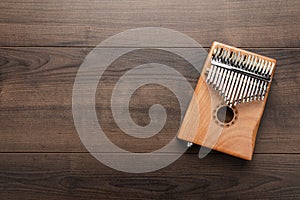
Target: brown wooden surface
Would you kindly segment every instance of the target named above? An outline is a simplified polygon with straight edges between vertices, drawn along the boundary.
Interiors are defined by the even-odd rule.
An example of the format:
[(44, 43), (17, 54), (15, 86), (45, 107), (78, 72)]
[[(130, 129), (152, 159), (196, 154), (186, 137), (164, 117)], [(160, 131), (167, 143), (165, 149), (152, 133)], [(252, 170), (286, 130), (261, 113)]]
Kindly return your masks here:
[[(118, 199), (122, 198), (141, 199), (213, 199), (299, 199), (300, 183), (300, 138), (299, 134), (300, 124), (300, 76), (299, 1), (266, 1), (262, 0), (248, 1), (178, 1), (68, 1), (64, 0), (46, 1), (13, 1), (0, 2), (0, 174), (0, 199)], [(141, 174), (129, 174), (116, 171), (105, 166), (92, 157), (81, 143), (75, 129), (71, 111), (72, 88), (76, 73), (83, 60), (93, 47), (106, 38), (128, 28), (156, 26), (174, 29), (192, 37), (206, 48), (215, 40), (277, 59), (277, 66), (263, 117), (259, 129), (253, 160), (249, 162), (215, 152), (200, 160), (197, 154), (200, 147), (192, 147), (178, 160), (169, 166), (156, 172)], [(132, 98), (130, 106), (133, 119), (140, 125), (149, 123), (148, 110), (153, 103), (160, 103), (167, 108), (168, 121), (161, 133), (154, 137), (144, 140), (126, 136), (117, 126), (111, 117), (109, 103), (111, 90), (115, 83), (124, 73), (135, 65), (146, 63), (153, 60), (171, 66), (183, 74), (194, 87), (200, 74), (179, 58), (166, 52), (149, 49), (134, 52), (120, 59), (105, 72), (102, 82), (98, 87), (96, 100), (99, 123), (104, 127), (105, 132), (114, 143), (125, 149), (136, 152), (150, 152), (163, 146), (176, 134), (180, 121), (180, 111), (175, 96), (165, 88), (155, 85), (148, 85), (138, 90)], [(195, 59), (202, 55), (195, 55)]]
[(74, 0), (76, 1), (58, 0), (47, 1), (39, 0), (30, 1), (28, 0), (22, 1), (13, 0), (1, 2), (0, 24), (1, 46), (95, 46), (101, 41), (114, 34), (131, 28), (144, 27), (161, 27), (174, 29), (184, 33), (194, 38), (205, 47), (209, 47), (214, 40), (240, 47), (299, 47), (299, 10), (300, 2), (296, 0), (274, 1), (255, 0), (250, 2), (239, 0), (221, 0), (205, 1), (191, 0), (183, 1), (179, 0), (169, 1), (156, 0), (142, 1), (135, 0), (115, 1), (106, 0), (100, 1), (90, 0), (86, 1)]

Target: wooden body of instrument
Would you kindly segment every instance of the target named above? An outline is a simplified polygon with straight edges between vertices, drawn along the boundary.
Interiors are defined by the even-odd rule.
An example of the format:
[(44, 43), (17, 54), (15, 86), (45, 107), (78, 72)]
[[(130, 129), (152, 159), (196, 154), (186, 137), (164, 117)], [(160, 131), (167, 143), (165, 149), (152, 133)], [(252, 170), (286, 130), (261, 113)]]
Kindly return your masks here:
[[(274, 73), (274, 69), (276, 60), (240, 49), (236, 48), (216, 42), (214, 42), (211, 48), (207, 58), (193, 96), (182, 123), (178, 134), (178, 138), (192, 143), (200, 145), (238, 157), (248, 160), (252, 159), (256, 137), (259, 125), (265, 106), (272, 78)], [(248, 75), (243, 73), (239, 74), (242, 70), (236, 72), (235, 84), (239, 86), (239, 81), (241, 86), (234, 87), (227, 83), (227, 87), (235, 93), (235, 98), (226, 102), (226, 98), (219, 93), (223, 93), (217, 90), (211, 85), (207, 83), (208, 76), (214, 73), (209, 74), (208, 70), (212, 70), (212, 59), (218, 48), (225, 50), (236, 53), (227, 56), (229, 57), (245, 55), (244, 61), (239, 60), (247, 66), (247, 58), (249, 58), (248, 66), (252, 62), (262, 68), (252, 72), (254, 73), (268, 69), (269, 82), (266, 82), (265, 86), (263, 80), (253, 78), (253, 84), (249, 83), (247, 89), (247, 79)], [(250, 86), (257, 87), (257, 97), (250, 93), (251, 98), (246, 96), (240, 100), (238, 97), (239, 95), (243, 97), (243, 93), (248, 93), (244, 90), (250, 90)], [(223, 74), (218, 71), (218, 75), (222, 77), (219, 82), (224, 81), (231, 78), (229, 72)], [(226, 68), (220, 68), (220, 70), (226, 71)], [(250, 101), (247, 103), (247, 97)], [(253, 58), (257, 59), (255, 62)]]

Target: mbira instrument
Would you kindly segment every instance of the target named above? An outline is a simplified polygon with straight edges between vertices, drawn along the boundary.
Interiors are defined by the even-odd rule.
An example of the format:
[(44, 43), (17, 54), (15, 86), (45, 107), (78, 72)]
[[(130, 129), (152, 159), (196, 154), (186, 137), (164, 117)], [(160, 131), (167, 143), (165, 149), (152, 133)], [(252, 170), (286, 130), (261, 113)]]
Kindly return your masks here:
[(251, 161), (258, 128), (264, 109), (274, 72), (276, 60), (244, 50), (216, 42), (214, 42), (208, 55), (194, 93), (178, 133), (178, 138), (187, 141), (190, 146), (192, 143), (200, 145), (238, 157)]

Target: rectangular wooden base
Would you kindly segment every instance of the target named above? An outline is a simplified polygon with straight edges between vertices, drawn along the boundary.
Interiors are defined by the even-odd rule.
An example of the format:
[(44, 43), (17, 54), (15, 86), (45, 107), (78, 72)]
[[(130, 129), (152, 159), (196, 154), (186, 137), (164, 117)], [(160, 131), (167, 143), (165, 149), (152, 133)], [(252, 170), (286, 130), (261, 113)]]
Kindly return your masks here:
[[(254, 149), (257, 132), (267, 99), (269, 88), (267, 88), (267, 92), (264, 100), (239, 104), (231, 108), (226, 105), (223, 99), (211, 86), (206, 83), (206, 70), (210, 67), (211, 63), (212, 51), (217, 45), (226, 48), (242, 52), (246, 54), (251, 54), (275, 63), (276, 61), (272, 59), (246, 51), (216, 42), (214, 42), (209, 53), (196, 87), (195, 91), (182, 123), (177, 138), (200, 145), (244, 159), (251, 160)], [(231, 120), (224, 120), (224, 116), (226, 113), (227, 109), (227, 115), (230, 114)]]

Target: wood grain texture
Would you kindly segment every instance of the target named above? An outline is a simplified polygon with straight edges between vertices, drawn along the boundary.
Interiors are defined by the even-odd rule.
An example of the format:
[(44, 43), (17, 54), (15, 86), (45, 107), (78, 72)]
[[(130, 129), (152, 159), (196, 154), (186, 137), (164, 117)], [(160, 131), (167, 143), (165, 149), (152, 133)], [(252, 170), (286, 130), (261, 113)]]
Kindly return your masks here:
[(296, 0), (265, 0), (245, 1), (231, 0), (225, 1), (221, 0), (205, 1), (192, 0), (184, 1), (179, 0), (171, 1), (152, 0), (146, 1), (131, 0), (121, 1), (96, 1), (92, 0), (82, 1), (55, 0), (47, 2), (39, 0), (27, 0), (23, 1), (14, 0), (0, 2), (0, 46), (95, 46), (108, 37), (131, 28), (146, 27), (162, 27), (174, 29), (192, 37), (202, 45), (209, 48), (212, 41), (216, 40), (239, 47), (300, 47), (299, 29), (299, 12), (300, 2)]
[(4, 161), (0, 166), (0, 178), (1, 198), (6, 199), (20, 198), (26, 199), (124, 199), (124, 195), (128, 199), (197, 199), (201, 198), (207, 199), (296, 199), (300, 194), (300, 181), (299, 170), (300, 158), (298, 154), (280, 155), (261, 154), (255, 156), (254, 160), (250, 162), (224, 155), (210, 155), (204, 159), (198, 159), (196, 154), (186, 154), (170, 166), (155, 172), (144, 174), (131, 174), (115, 171), (101, 164), (88, 153), (64, 154), (51, 153), (31, 154), (0, 154), (0, 160)]
[[(193, 0), (182, 1), (178, 0), (170, 1), (151, 0), (147, 1), (129, 0), (106, 1), (55, 0), (51, 1), (35, 0), (0, 1), (0, 174), (0, 199), (168, 199), (299, 199), (300, 125), (300, 87), (300, 59), (299, 17), (300, 2), (296, 0), (256, 0), (252, 1), (230, 0), (197, 1)], [(253, 160), (248, 162), (219, 153), (214, 151), (204, 159), (198, 159), (199, 147), (193, 146), (178, 160), (169, 166), (156, 172), (141, 174), (129, 174), (116, 171), (105, 166), (99, 162), (88, 153), (80, 141), (74, 126), (71, 107), (72, 88), (78, 68), (92, 48), (108, 37), (131, 28), (161, 27), (174, 29), (190, 36), (205, 47), (210, 47), (212, 41), (216, 40), (270, 57), (274, 57), (278, 62), (270, 93), (258, 134)], [(200, 75), (188, 64), (181, 59), (166, 52), (147, 49), (134, 52), (117, 60), (106, 72), (97, 89), (96, 105), (99, 122), (112, 142), (125, 149), (136, 152), (150, 152), (163, 146), (178, 132), (180, 111), (177, 100), (170, 91), (157, 85), (150, 85), (143, 87), (135, 93), (130, 102), (130, 110), (134, 121), (141, 126), (149, 123), (148, 109), (154, 103), (160, 103), (166, 108), (168, 115), (168, 122), (160, 134), (145, 141), (139, 140), (126, 136), (116, 125), (111, 116), (109, 100), (112, 88), (121, 75), (134, 66), (153, 60), (173, 67), (186, 77), (194, 88)], [(195, 61), (206, 55), (191, 54)], [(114, 47), (126, 47), (126, 44)]]
[[(2, 48), (0, 52), (1, 60), (1, 79), (2, 89), (0, 105), (1, 123), (1, 129), (0, 148), (1, 152), (85, 152), (75, 130), (71, 108), (71, 102), (73, 83), (77, 70), (83, 59), (91, 49), (79, 48)], [(155, 103), (160, 103), (168, 109), (169, 121), (162, 133), (146, 142), (138, 141), (124, 135), (112, 119), (110, 107), (110, 95), (115, 84), (122, 74), (137, 64), (153, 61), (158, 61), (173, 67), (183, 74), (190, 81), (191, 85), (195, 87), (199, 74), (191, 67), (184, 63), (179, 58), (165, 52), (153, 50), (134, 51), (126, 57), (120, 58), (115, 64), (110, 66), (104, 75), (98, 88), (97, 103), (99, 121), (104, 130), (115, 143), (125, 148), (132, 150), (150, 151), (158, 148), (167, 143), (171, 137), (176, 135), (180, 120), (180, 109), (175, 97), (167, 89), (154, 85), (142, 88), (132, 97), (131, 111), (133, 118), (138, 124), (143, 125), (148, 124), (148, 108)], [(277, 58), (278, 62), (267, 104), (261, 124), (255, 152), (260, 153), (299, 153), (299, 104), (299, 86), (300, 76), (299, 69), (294, 67), (299, 61), (299, 49), (248, 49), (264, 55)], [(194, 59), (199, 59), (197, 54)]]

